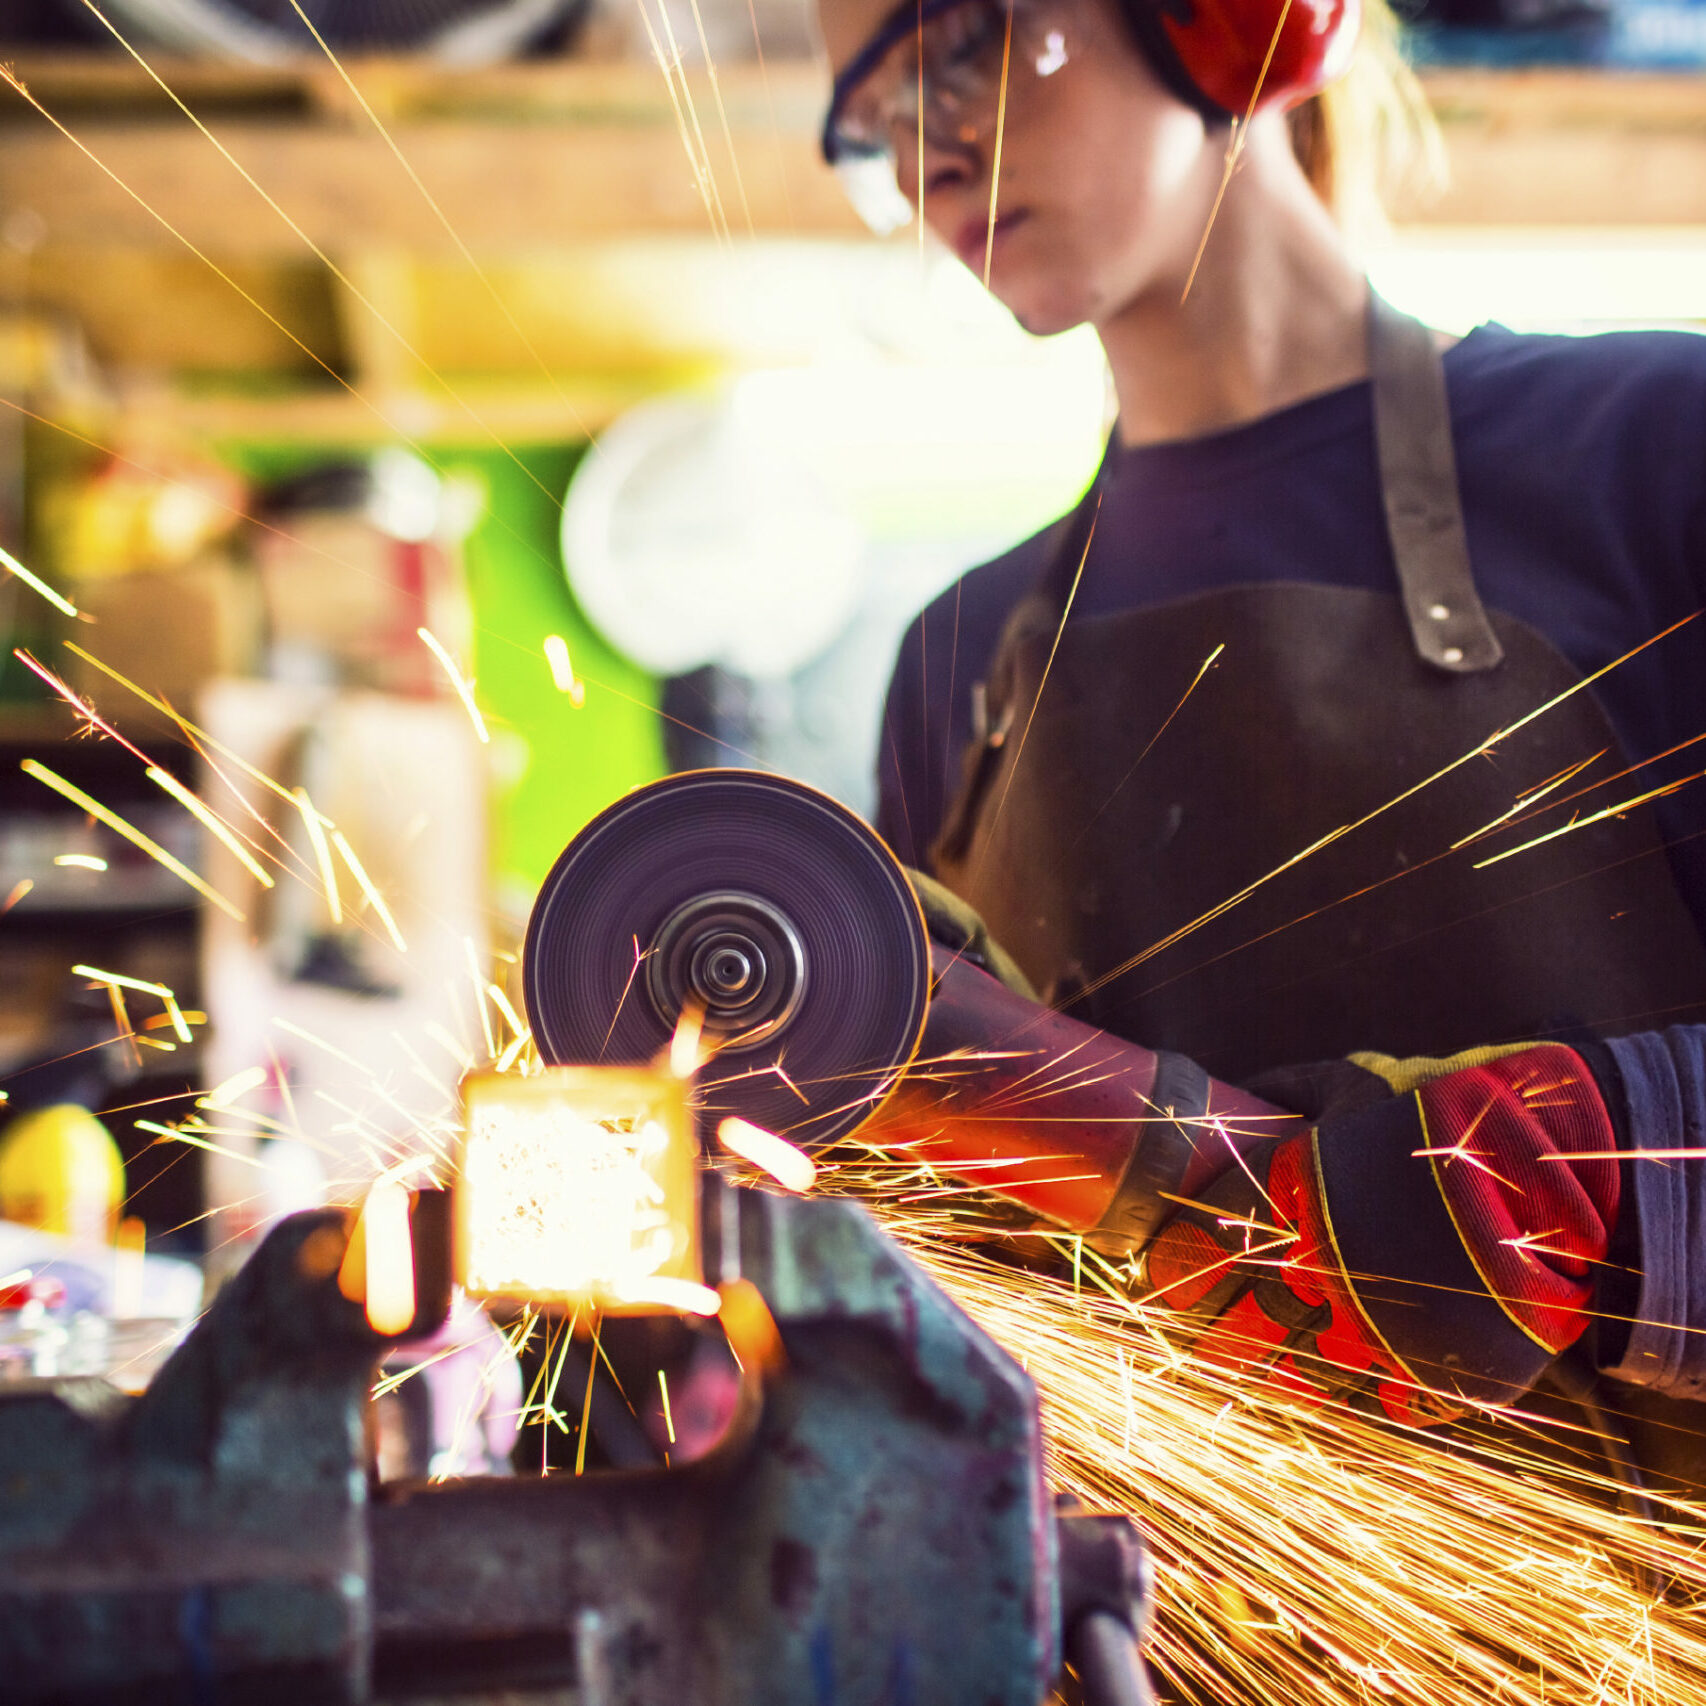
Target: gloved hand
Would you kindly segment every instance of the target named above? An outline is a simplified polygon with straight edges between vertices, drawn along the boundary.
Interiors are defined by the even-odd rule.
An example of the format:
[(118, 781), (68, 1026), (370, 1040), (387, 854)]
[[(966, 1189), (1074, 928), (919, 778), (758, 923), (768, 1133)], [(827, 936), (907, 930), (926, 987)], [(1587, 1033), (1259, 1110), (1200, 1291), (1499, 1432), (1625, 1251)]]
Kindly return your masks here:
[(993, 940), (980, 913), (935, 878), (914, 868), (903, 867), (922, 909), (928, 933), (933, 940), (985, 970), (1007, 988), (1033, 1002), (1040, 1000), (1036, 991), (1012, 957)]
[[(1199, 1355), (1226, 1365), (1259, 1365), (1276, 1385), (1296, 1396), (1373, 1404), (1396, 1420), (1417, 1425), (1516, 1400), (1582, 1332), (1617, 1213), (1619, 1179), (1616, 1133), (1596, 1076), (1578, 1051), (1544, 1043), (1436, 1061), (1354, 1056), (1310, 1131), (1252, 1149), (1169, 1221), (1147, 1250), (1144, 1272), (1154, 1303), (1178, 1313), (1182, 1333)], [(1387, 1093), (1372, 1102), (1367, 1089), (1377, 1081)]]

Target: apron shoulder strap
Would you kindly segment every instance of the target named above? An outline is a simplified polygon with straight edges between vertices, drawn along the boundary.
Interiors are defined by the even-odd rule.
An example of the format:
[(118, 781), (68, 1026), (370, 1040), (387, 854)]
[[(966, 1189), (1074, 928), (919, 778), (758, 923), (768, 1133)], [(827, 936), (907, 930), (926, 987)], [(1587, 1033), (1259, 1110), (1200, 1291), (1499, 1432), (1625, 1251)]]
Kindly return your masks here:
[(1387, 521), (1404, 606), (1415, 649), (1423, 661), (1454, 675), (1496, 668), (1504, 656), (1475, 587), (1461, 508), (1443, 366), (1432, 330), (1370, 292), (1369, 346), (1376, 446)]
[[(1403, 604), (1416, 653), (1424, 662), (1453, 675), (1487, 671), (1500, 665), (1504, 654), (1475, 587), (1461, 506), (1443, 364), (1432, 330), (1371, 292), (1368, 338), (1376, 449), (1386, 518)], [(1078, 505), (1054, 527), (1045, 547), (1045, 573), (1008, 616), (991, 672), (990, 695), (998, 699), (1001, 663), (1026, 636), (1058, 626), (1093, 529), (1113, 453), (1111, 443), (1098, 474)]]

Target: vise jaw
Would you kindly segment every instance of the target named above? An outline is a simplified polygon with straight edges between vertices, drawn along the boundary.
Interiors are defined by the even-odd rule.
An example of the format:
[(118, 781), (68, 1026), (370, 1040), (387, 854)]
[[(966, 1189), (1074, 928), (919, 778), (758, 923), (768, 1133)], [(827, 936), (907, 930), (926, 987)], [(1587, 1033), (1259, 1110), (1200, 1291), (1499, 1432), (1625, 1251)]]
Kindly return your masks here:
[(707, 1175), (703, 1202), (707, 1278), (750, 1283), (768, 1306), (781, 1352), (762, 1373), (749, 1367), (735, 1423), (709, 1455), (687, 1466), (533, 1478), (378, 1484), (371, 1478), (364, 1420), (375, 1367), (387, 1345), (335, 1283), (347, 1233), (338, 1213), (298, 1214), (277, 1227), (139, 1399), (126, 1399), (98, 1380), (34, 1381), (0, 1389), (0, 1697), (27, 1706), (355, 1706), (372, 1701), (533, 1699), (592, 1706), (1040, 1706), (1061, 1664), (1063, 1629), (1125, 1627), (1130, 1652), (1141, 1620), (1140, 1552), (1123, 1518), (1119, 1560), (1087, 1585), (1074, 1568), (1062, 1618), (1060, 1556), (1085, 1557), (1084, 1526), (1110, 1520), (1056, 1516), (1044, 1482), (1036, 1393), (1027, 1375), (852, 1203), (736, 1188)]

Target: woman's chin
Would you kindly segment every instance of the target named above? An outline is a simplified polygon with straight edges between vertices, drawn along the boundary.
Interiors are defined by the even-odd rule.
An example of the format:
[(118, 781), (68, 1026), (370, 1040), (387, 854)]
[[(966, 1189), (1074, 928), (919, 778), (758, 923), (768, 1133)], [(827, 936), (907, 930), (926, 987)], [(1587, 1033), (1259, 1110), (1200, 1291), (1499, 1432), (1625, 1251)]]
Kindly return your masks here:
[(1021, 253), (1021, 245), (1014, 244), (1005, 255), (996, 250), (988, 289), (1025, 331), (1035, 336), (1052, 336), (1072, 329), (1093, 318), (1094, 299), (1081, 280), (1070, 276), (1056, 264), (1026, 265), (1041, 257)]
[(991, 279), (992, 290), (1025, 332), (1038, 337), (1058, 335), (1085, 323), (1090, 317), (1088, 304), (1075, 300), (1062, 298), (1046, 291), (1028, 291), (1021, 289), (1003, 289), (999, 279)]

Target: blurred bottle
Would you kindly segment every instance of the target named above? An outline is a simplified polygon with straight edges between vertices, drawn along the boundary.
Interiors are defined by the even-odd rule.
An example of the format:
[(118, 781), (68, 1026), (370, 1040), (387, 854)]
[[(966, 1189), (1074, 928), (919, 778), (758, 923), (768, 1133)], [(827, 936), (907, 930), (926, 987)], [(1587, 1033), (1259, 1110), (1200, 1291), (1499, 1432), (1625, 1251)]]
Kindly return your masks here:
[(89, 1243), (110, 1244), (113, 1238), (126, 1192), (122, 1155), (107, 1129), (89, 1110), (74, 1104), (60, 1104), (17, 1114), (0, 1136), (0, 1217)]

